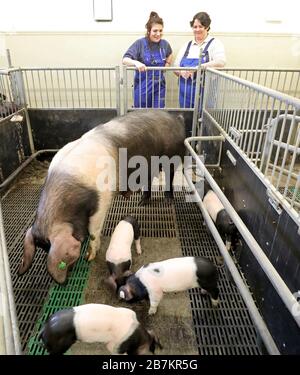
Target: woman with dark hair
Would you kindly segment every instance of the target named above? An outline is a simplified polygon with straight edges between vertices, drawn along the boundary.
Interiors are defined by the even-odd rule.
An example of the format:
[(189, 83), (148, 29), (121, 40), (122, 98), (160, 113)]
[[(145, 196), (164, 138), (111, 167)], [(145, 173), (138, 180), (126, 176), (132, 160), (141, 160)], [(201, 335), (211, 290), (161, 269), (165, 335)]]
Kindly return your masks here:
[(162, 70), (147, 70), (147, 67), (162, 67), (171, 65), (172, 59), (172, 50), (170, 45), (166, 40), (162, 39), (163, 27), (164, 26), (162, 18), (160, 18), (156, 12), (151, 12), (148, 21), (145, 26), (147, 30), (146, 36), (135, 41), (126, 52), (123, 57), (123, 64), (129, 66), (135, 66), (137, 70), (135, 74), (134, 83), (134, 107), (143, 108), (163, 108), (165, 105), (165, 86), (166, 88), (165, 78)]
[[(197, 67), (200, 59), (200, 52), (202, 49), (201, 63), (201, 67), (209, 67), (220, 68), (224, 66), (226, 61), (224, 47), (221, 41), (209, 35), (211, 20), (209, 16), (206, 12), (200, 12), (195, 15), (190, 23), (194, 35), (194, 39), (184, 44), (184, 46), (179, 50), (174, 63), (175, 66), (186, 67)], [(175, 73), (180, 77), (179, 100), (181, 108), (194, 108), (194, 102), (196, 82), (196, 74), (192, 71), (179, 71)]]

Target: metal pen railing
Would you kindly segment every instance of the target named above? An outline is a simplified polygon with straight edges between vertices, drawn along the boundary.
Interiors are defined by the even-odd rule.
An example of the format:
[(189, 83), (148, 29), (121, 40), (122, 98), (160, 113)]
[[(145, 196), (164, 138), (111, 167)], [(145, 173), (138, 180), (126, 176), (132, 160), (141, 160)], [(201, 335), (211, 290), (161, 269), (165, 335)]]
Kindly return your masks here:
[(300, 227), (300, 211), (299, 207), (300, 183), (300, 128), (299, 124), (300, 100), (259, 85), (216, 70), (208, 69), (206, 73), (203, 116), (213, 124), (226, 139), (245, 159), (248, 165), (265, 184), (271, 196), (275, 200), (277, 205), (283, 206)]
[(87, 109), (94, 108), (117, 109), (117, 113), (120, 113), (120, 74), (119, 67), (103, 67), (99, 68), (23, 68), (22, 70), (28, 108), (51, 109), (78, 109), (82, 108)]

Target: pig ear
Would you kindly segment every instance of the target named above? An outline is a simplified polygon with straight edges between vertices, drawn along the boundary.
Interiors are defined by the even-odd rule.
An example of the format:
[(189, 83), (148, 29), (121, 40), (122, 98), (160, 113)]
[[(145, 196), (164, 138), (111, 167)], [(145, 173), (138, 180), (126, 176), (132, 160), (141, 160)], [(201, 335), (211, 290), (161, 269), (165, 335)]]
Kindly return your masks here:
[(53, 278), (57, 283), (62, 284), (66, 281), (68, 272), (68, 268), (76, 262), (80, 256), (81, 242), (75, 239), (71, 234), (65, 233), (59, 233), (52, 239), (51, 243), (51, 247), (48, 255), (47, 262), (47, 267), (48, 271)]
[(35, 252), (35, 248), (34, 239), (32, 233), (32, 227), (30, 227), (27, 231), (25, 236), (24, 243), (23, 257), (20, 265), (18, 271), (18, 275), (22, 275), (26, 272), (27, 272), (31, 265), (34, 257)]

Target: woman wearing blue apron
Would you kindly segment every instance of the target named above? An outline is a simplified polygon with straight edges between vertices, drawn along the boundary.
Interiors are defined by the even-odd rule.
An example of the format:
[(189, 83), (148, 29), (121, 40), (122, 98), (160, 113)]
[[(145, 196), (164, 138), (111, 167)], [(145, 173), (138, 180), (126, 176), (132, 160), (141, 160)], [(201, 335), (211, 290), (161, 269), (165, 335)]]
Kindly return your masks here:
[(163, 25), (163, 21), (156, 12), (151, 12), (149, 19), (146, 25), (147, 33), (146, 37), (139, 39), (133, 43), (123, 56), (123, 64), (130, 66), (134, 66), (137, 68), (134, 79), (134, 107), (139, 108), (163, 108), (165, 105), (165, 92), (166, 86), (164, 74), (161, 70), (147, 70), (147, 67), (160, 67), (169, 66), (172, 61), (172, 50), (170, 45), (166, 40), (162, 39)]
[[(225, 53), (223, 44), (218, 39), (210, 37), (208, 34), (210, 29), (211, 20), (208, 14), (204, 12), (200, 12), (195, 15), (190, 23), (194, 34), (194, 40), (188, 42), (181, 48), (176, 58), (174, 65), (182, 67), (198, 67), (199, 62), (200, 52), (202, 49), (201, 67), (223, 67), (225, 64)], [(179, 83), (179, 102), (181, 108), (193, 108), (194, 106), (195, 91), (196, 85), (196, 73), (192, 71), (177, 71), (176, 74), (180, 76)], [(203, 93), (203, 86), (200, 92)]]

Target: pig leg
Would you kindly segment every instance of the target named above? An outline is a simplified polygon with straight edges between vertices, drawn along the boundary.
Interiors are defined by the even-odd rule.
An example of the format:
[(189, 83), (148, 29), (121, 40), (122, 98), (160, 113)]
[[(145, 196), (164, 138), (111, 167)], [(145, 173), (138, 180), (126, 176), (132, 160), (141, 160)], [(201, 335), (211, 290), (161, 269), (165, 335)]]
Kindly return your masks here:
[(154, 177), (151, 172), (150, 168), (149, 167), (148, 176), (148, 185), (149, 186), (145, 187), (144, 186), (143, 195), (141, 199), (138, 204), (140, 206), (144, 206), (142, 205), (148, 204), (151, 198), (151, 190), (152, 182)]
[(136, 240), (135, 241), (136, 251), (138, 255), (142, 254), (141, 246), (140, 242), (140, 238)]
[(89, 233), (91, 238), (86, 256), (87, 260), (90, 261), (94, 259), (99, 248), (100, 248), (101, 242), (100, 237), (106, 214), (110, 206), (112, 199), (112, 192), (102, 192), (100, 196), (100, 201), (98, 210), (94, 215), (90, 217), (89, 226)]
[(150, 308), (148, 312), (149, 315), (152, 315), (156, 313), (157, 309), (158, 306), (163, 296), (163, 291), (161, 290), (153, 290), (149, 292)]
[(23, 275), (30, 267), (32, 263), (36, 248), (35, 250), (34, 238), (32, 232), (32, 227), (31, 227), (27, 230), (24, 242), (24, 247), (23, 256), (18, 272), (19, 275)]
[(219, 303), (219, 289), (216, 287), (207, 287), (209, 288), (201, 289), (201, 294), (205, 294), (202, 292), (205, 291), (210, 295), (211, 301), (213, 307), (217, 307)]
[(173, 163), (170, 164), (170, 169), (165, 171), (166, 189), (164, 193), (166, 199), (169, 200), (173, 199), (174, 198), (173, 191), (173, 181), (175, 172)]

